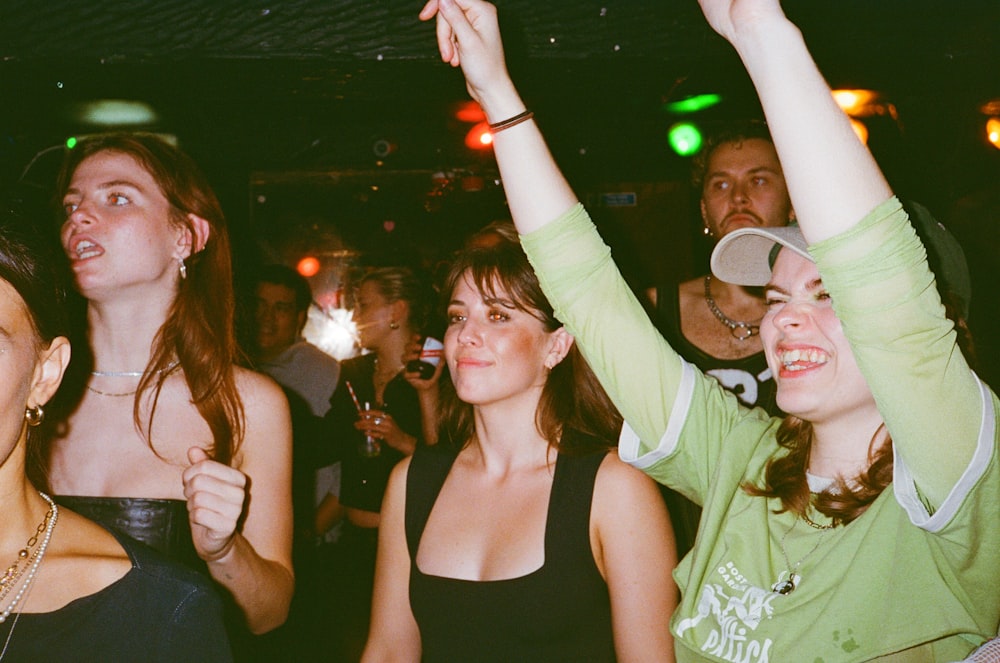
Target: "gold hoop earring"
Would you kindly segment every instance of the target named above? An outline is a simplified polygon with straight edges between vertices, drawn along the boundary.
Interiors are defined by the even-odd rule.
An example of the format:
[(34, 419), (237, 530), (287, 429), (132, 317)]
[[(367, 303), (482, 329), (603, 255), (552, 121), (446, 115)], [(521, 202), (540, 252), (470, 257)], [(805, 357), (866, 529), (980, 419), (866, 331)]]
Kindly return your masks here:
[(32, 407), (26, 407), (24, 416), (29, 426), (35, 427), (41, 424), (44, 420), (45, 413), (41, 405), (36, 405)]

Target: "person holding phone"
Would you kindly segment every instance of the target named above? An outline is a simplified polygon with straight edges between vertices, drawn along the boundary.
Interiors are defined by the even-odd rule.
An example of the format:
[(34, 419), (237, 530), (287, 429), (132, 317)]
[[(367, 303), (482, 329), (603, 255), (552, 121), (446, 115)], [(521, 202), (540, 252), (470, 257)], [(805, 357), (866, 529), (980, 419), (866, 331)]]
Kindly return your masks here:
[(406, 379), (405, 368), (412, 339), (422, 337), (433, 301), (432, 290), (424, 278), (408, 267), (380, 267), (365, 273), (356, 283), (354, 317), (360, 344), (368, 352), (341, 362), (340, 382), (331, 400), (331, 406), (324, 418), (323, 429), (331, 431), (335, 455), (342, 466), (340, 500), (346, 518), (336, 551), (335, 592), (347, 613), (339, 627), (346, 660), (358, 658), (367, 632), (382, 500), (391, 470), (400, 460), (412, 454), (418, 446), (436, 441), (425, 432), (424, 419), (436, 422), (437, 382), (418, 390)]
[(871, 154), (857, 138), (806, 48), (801, 32), (784, 15), (778, 0), (700, 0), (708, 23), (735, 47), (759, 93), (799, 226), (743, 228), (721, 239), (712, 256), (713, 274), (730, 283), (764, 286), (767, 310), (760, 324), (760, 338), (776, 382), (782, 418), (746, 406), (684, 360), (662, 339), (617, 269), (609, 251), (559, 169), (506, 69), (495, 7), (479, 0), (430, 0), (420, 17), (436, 18), (441, 59), (462, 68), (470, 94), (481, 104), (493, 129), (493, 144), (511, 213), (542, 288), (626, 420), (618, 447), (622, 459), (703, 504), (703, 514), (695, 546), (674, 572), (683, 596), (670, 624), (679, 661), (956, 661), (996, 634), (1000, 619), (1000, 530), (995, 507), (1000, 500), (1000, 399), (968, 366), (919, 237)]

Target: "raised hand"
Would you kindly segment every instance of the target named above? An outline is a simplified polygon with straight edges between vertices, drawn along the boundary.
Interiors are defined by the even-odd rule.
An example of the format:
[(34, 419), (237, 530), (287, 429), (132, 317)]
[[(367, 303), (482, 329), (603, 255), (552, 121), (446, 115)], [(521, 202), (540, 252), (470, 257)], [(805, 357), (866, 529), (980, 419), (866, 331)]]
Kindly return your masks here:
[(188, 458), (191, 463), (182, 476), (194, 546), (199, 556), (208, 563), (224, 557), (231, 549), (246, 498), (247, 477), (240, 471), (211, 459), (203, 448), (191, 447), (188, 451)]
[(430, 0), (419, 14), (421, 20), (437, 19), (436, 29), (438, 45), (442, 60), (462, 69), (470, 95), (489, 112), (486, 104), (490, 86), (502, 81), (511, 86), (505, 62), (496, 9), (492, 4), (478, 0)]
[(708, 22), (714, 30), (731, 42), (736, 38), (738, 29), (767, 18), (783, 18), (784, 14), (781, 9), (779, 0), (698, 0), (701, 8)]

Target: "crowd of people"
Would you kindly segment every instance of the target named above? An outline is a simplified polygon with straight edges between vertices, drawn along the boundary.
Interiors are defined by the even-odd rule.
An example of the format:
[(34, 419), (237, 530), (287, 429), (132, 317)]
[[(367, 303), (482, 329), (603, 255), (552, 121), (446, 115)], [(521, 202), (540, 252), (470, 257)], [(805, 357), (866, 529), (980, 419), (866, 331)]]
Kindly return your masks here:
[[(705, 237), (714, 243), (710, 273), (633, 292), (552, 156), (506, 68), (496, 7), (483, 0), (429, 0), (418, 17), (434, 23), (441, 59), (459, 70), (488, 118), (511, 220), (487, 224), (450, 257), (442, 281), (412, 265), (361, 265), (350, 296), (358, 354), (338, 362), (302, 337), (313, 298), (309, 281), (287, 265), (267, 265), (255, 272), (249, 348), (236, 342), (237, 302), (225, 216), (203, 173), (183, 151), (147, 134), (91, 136), (68, 152), (56, 183), (60, 229), (56, 238), (46, 210), (16, 190), (4, 191), (0, 214), (0, 360), (7, 369), (0, 455), (1, 554), (13, 561), (0, 576), (0, 660), (147, 661), (929, 661), (996, 660), (1000, 622), (1000, 500), (999, 397), (977, 374), (968, 324), (972, 288), (961, 248), (923, 206), (898, 198), (832, 98), (799, 33), (775, 0), (699, 0), (709, 25), (733, 45), (757, 89), (766, 121), (738, 122), (716, 133), (693, 164)], [(441, 335), (443, 361), (418, 365), (427, 337)]]

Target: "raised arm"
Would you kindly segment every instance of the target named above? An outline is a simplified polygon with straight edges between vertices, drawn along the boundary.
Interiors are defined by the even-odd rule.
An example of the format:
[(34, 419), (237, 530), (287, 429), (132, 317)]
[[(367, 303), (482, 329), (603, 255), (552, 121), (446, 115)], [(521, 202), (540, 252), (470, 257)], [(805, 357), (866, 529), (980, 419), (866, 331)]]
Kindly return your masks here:
[(852, 346), (853, 353), (878, 404), (879, 411), (892, 436), (896, 455), (895, 490), (898, 500), (910, 511), (913, 522), (938, 527), (953, 514), (984, 468), (991, 439), (993, 409), (985, 390), (971, 372), (956, 346), (951, 322), (947, 321), (922, 249), (891, 191), (873, 156), (855, 135), (811, 57), (798, 29), (784, 17), (778, 0), (698, 0), (711, 26), (734, 46), (755, 85), (773, 137), (799, 223)]
[[(527, 110), (507, 71), (495, 6), (480, 0), (430, 0), (419, 15), (423, 20), (437, 17), (437, 37), (442, 59), (454, 66), (461, 66), (466, 79), (469, 93), (481, 106), (491, 124), (501, 122)], [(493, 146), (512, 217), (519, 232), (525, 234), (540, 228), (566, 211), (577, 202), (577, 198), (555, 162), (536, 124), (532, 121), (526, 121), (494, 134)]]
[[(660, 336), (611, 260), (609, 251), (578, 204), (577, 198), (556, 164), (535, 122), (530, 119), (493, 133), (494, 151), (513, 221), (522, 237), (522, 245), (558, 318), (564, 322), (610, 397), (647, 447), (656, 448), (664, 434), (681, 381), (682, 362)], [(507, 72), (495, 7), (482, 0), (430, 0), (419, 16), (426, 21), (436, 16), (438, 45), (444, 61), (462, 68), (470, 95), (480, 103), (492, 125), (523, 113), (526, 108)], [(612, 301), (616, 308), (614, 317), (601, 314)]]
[(892, 193), (874, 158), (853, 132), (847, 117), (837, 105), (826, 82), (813, 61), (798, 29), (783, 14), (778, 0), (699, 0), (704, 13), (712, 27), (732, 44), (741, 58), (757, 90), (781, 162), (791, 199), (804, 236), (811, 244), (838, 234), (852, 227)]

